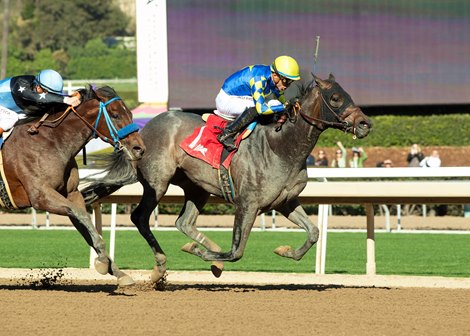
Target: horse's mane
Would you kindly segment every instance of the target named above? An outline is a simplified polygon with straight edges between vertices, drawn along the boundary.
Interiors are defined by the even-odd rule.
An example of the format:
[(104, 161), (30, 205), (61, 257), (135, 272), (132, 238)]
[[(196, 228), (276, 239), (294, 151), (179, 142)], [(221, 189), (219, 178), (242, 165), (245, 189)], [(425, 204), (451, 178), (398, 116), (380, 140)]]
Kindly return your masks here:
[[(114, 89), (108, 86), (97, 88), (93, 88), (93, 86), (89, 84), (86, 88), (82, 88), (77, 90), (81, 97), (82, 104), (87, 101), (94, 99), (99, 99), (95, 91), (99, 91), (100, 95), (106, 98), (112, 98), (118, 96)], [(64, 104), (57, 103), (52, 105), (47, 111), (43, 111), (35, 113), (28, 114), (25, 118), (21, 119), (17, 122), (16, 126), (20, 125), (25, 124), (38, 119), (46, 113), (53, 114), (58, 113), (65, 111)]]

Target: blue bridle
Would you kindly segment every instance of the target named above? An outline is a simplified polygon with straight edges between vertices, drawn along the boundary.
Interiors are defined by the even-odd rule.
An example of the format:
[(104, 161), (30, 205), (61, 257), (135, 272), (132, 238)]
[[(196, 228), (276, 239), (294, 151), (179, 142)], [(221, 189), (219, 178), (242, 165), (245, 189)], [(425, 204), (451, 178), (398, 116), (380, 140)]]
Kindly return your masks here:
[[(93, 136), (96, 137), (97, 128), (100, 120), (103, 115), (113, 142), (115, 151), (120, 149), (120, 140), (126, 138), (130, 134), (138, 131), (139, 127), (134, 123), (132, 123), (118, 130), (117, 130), (112, 121), (106, 108), (106, 106), (113, 102), (117, 100), (121, 100), (121, 97), (115, 97), (104, 103), (100, 101), (99, 104), (99, 110), (97, 118), (95, 122), (94, 127)], [(109, 142), (107, 137), (104, 137), (103, 140)]]

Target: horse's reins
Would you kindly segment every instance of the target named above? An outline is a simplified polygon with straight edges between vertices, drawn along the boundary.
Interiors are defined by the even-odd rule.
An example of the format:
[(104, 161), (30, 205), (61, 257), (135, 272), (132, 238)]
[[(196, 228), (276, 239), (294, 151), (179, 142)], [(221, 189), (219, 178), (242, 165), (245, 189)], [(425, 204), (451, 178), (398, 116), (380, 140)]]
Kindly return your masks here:
[[(138, 127), (134, 122), (118, 130), (116, 128), (112, 122), (106, 108), (111, 102), (122, 99), (119, 97), (115, 97), (104, 103), (99, 100), (99, 110), (95, 125), (90, 124), (87, 120), (78, 113), (73, 106), (69, 106), (64, 113), (53, 121), (45, 121), (50, 114), (47, 113), (34, 125), (28, 129), (29, 134), (34, 134), (38, 133), (38, 128), (43, 125), (49, 127), (57, 127), (71, 111), (93, 131), (93, 135), (96, 139), (98, 136), (101, 140), (110, 144), (117, 150), (121, 150), (123, 147), (120, 140), (132, 133), (138, 131)], [(110, 139), (103, 134), (97, 129), (101, 116), (104, 116), (106, 123), (112, 139)]]

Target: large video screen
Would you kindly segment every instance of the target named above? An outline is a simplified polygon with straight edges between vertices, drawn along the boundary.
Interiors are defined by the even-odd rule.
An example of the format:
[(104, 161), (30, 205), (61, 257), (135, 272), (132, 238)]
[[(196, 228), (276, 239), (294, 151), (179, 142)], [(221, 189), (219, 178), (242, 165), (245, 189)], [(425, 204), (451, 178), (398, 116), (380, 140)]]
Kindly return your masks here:
[(215, 105), (214, 100), (225, 78), (242, 67), (253, 64), (270, 64), (276, 56), (286, 54), (297, 59), (301, 67), (309, 74), (312, 70), (316, 35), (320, 36), (319, 53), (315, 71), (321, 78), (333, 73), (338, 81), (352, 96), (358, 105), (441, 104), (470, 103), (470, 0), (443, 1), (439, 0), (365, 0), (240, 0), (234, 1), (212, 0), (199, 1), (181, 0), (167, 1), (168, 23), (170, 106), (188, 108), (210, 108)]

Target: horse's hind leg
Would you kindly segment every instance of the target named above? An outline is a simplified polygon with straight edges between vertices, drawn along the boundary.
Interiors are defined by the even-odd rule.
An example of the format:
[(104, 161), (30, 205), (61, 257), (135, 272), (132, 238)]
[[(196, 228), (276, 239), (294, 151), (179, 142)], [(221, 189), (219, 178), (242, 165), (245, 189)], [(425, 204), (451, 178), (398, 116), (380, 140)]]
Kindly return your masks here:
[(144, 192), (141, 200), (138, 206), (134, 210), (131, 215), (131, 220), (137, 228), (139, 232), (149, 245), (154, 254), (155, 264), (151, 277), (152, 282), (156, 283), (163, 278), (166, 272), (166, 255), (153, 234), (150, 229), (149, 220), (151, 215), (164, 193), (165, 188), (161, 188), (157, 196), (157, 192), (146, 181), (142, 182), (144, 188)]
[[(185, 203), (176, 222), (176, 227), (182, 232), (196, 242), (200, 244), (210, 251), (219, 252), (221, 251), (220, 246), (215, 243), (204, 234), (197, 229), (196, 224), (197, 217), (209, 198), (209, 193), (203, 189), (192, 185), (189, 187), (184, 187), (185, 197)], [(220, 277), (224, 267), (223, 262), (214, 261), (211, 266), (211, 270), (215, 277)], [(182, 250), (189, 253), (196, 247), (195, 243), (188, 243), (182, 247)]]
[(118, 280), (118, 284), (121, 286), (125, 286), (134, 284), (134, 280), (128, 275), (120, 270), (117, 266), (111, 259), (106, 251), (105, 242), (96, 230), (86, 210), (84, 202), (80, 192), (70, 193), (68, 199), (77, 204), (84, 207), (82, 208), (86, 211), (72, 211), (72, 214), (68, 216), (75, 227), (85, 239), (90, 246), (94, 248), (98, 256), (95, 261), (95, 269), (101, 274), (110, 274), (116, 276)]
[(96, 230), (88, 213), (87, 213), (84, 201), (79, 191), (71, 192), (66, 199), (56, 191), (51, 189), (44, 189), (42, 195), (35, 195), (37, 198), (31, 198), (32, 205), (36, 208), (60, 215), (68, 216), (75, 227), (81, 234), (89, 245), (94, 248), (98, 255), (97, 259), (98, 263), (95, 262), (95, 268), (99, 273), (104, 274), (108, 273), (117, 277), (119, 285), (129, 285), (134, 283), (131, 277), (120, 270), (110, 258), (106, 251), (105, 242)]
[(276, 210), (280, 212), (286, 217), (293, 223), (297, 225), (306, 231), (308, 236), (304, 244), (298, 249), (294, 249), (289, 246), (281, 246), (275, 249), (275, 253), (281, 256), (291, 258), (295, 260), (300, 260), (317, 241), (319, 236), (319, 232), (318, 228), (314, 224), (307, 215), (297, 199), (296, 199), (289, 202)]

